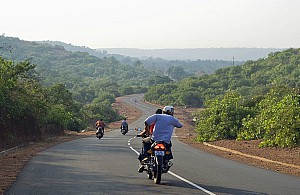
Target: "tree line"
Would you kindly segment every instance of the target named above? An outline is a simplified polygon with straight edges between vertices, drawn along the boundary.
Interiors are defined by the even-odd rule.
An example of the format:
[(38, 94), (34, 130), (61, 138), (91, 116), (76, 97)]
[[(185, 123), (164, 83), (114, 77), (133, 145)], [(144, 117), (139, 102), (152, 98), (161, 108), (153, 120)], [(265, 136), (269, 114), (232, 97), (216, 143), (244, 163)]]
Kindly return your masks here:
[[(15, 38), (0, 36), (0, 43), (4, 43), (0, 46), (1, 66), (1, 92), (0, 96), (1, 120), (2, 127), (11, 131), (2, 131), (1, 139), (6, 138), (17, 139), (19, 130), (12, 121), (20, 120), (25, 127), (31, 124), (30, 128), (24, 128), (24, 134), (29, 134), (28, 129), (33, 129), (32, 136), (38, 138), (43, 132), (56, 133), (62, 132), (61, 129), (79, 130), (93, 124), (94, 119), (103, 118), (107, 123), (121, 118), (111, 106), (116, 97), (136, 93), (145, 93), (145, 100), (161, 104), (168, 104), (206, 108), (195, 113), (195, 117), (199, 119), (196, 125), (196, 130), (198, 134), (198, 141), (209, 141), (223, 139), (263, 139), (261, 146), (270, 146), (291, 147), (299, 145), (299, 130), (298, 95), (300, 71), (300, 60), (299, 49), (289, 49), (282, 52), (270, 53), (267, 58), (252, 61), (248, 61), (244, 64), (217, 69), (214, 74), (206, 74), (199, 76), (191, 76), (180, 66), (172, 67), (167, 71), (168, 76), (146, 69), (142, 62), (138, 60), (132, 64), (125, 64), (112, 57), (98, 58), (87, 53), (66, 51), (63, 47), (24, 41)], [(50, 132), (55, 128), (60, 132)], [(181, 79), (170, 79), (174, 76)]]
[(241, 140), (262, 139), (260, 147), (267, 146), (292, 147), (298, 146), (300, 142), (300, 111), (299, 105), (300, 99), (299, 95), (300, 77), (300, 49), (295, 49), (291, 48), (281, 52), (270, 53), (267, 58), (254, 61), (248, 61), (242, 65), (218, 69), (214, 74), (197, 77), (190, 77), (176, 83), (171, 83), (158, 85), (151, 87), (145, 95), (145, 100), (163, 104), (169, 104), (198, 107), (204, 108), (195, 113), (195, 117), (198, 118), (196, 129), (198, 133), (197, 141), (211, 141), (225, 139), (236, 139)]
[(56, 135), (63, 134), (65, 129), (76, 131), (82, 130), (91, 124), (95, 119), (103, 118), (107, 123), (122, 119), (116, 111), (112, 109), (111, 104), (115, 101), (115, 97), (107, 92), (102, 94), (89, 103), (81, 104), (73, 99), (71, 92), (61, 83), (56, 83), (50, 86), (43, 86), (39, 80), (38, 74), (35, 70), (36, 66), (27, 60), (22, 62), (14, 63), (13, 61), (3, 59), (0, 55), (0, 128), (1, 126), (0, 138), (2, 147), (18, 142), (35, 140), (47, 135)]

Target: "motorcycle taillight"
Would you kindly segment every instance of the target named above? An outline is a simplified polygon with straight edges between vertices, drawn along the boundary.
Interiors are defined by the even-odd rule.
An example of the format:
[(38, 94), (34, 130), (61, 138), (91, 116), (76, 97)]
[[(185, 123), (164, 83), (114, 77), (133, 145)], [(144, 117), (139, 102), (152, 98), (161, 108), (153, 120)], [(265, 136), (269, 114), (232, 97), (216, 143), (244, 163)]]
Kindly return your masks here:
[(165, 148), (164, 144), (160, 143), (159, 143), (155, 145), (154, 148), (156, 150), (165, 150)]

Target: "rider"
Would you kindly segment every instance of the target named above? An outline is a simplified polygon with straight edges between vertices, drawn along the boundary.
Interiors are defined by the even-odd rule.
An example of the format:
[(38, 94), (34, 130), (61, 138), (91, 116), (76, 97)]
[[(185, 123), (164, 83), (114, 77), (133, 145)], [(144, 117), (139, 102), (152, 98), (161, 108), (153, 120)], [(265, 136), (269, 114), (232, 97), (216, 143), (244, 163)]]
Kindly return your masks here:
[[(155, 127), (155, 122), (153, 123), (149, 126), (149, 131), (146, 130), (148, 129), (146, 129), (137, 136), (139, 136), (144, 137), (142, 143), (142, 149), (140, 154), (139, 155), (138, 159), (141, 161), (145, 158), (146, 158), (147, 152), (150, 148), (151, 144), (149, 144), (150, 142), (151, 137), (153, 133), (154, 125)], [(162, 109), (157, 109), (156, 112), (156, 114), (162, 114)]]
[[(155, 122), (153, 123), (149, 126), (149, 135), (150, 137), (153, 133), (154, 127), (155, 126)], [(162, 112), (163, 114), (162, 109), (157, 109), (156, 112), (156, 114), (162, 114)]]
[[(175, 127), (180, 128), (184, 125), (183, 124), (179, 122), (179, 120), (173, 116), (174, 114), (174, 107), (172, 106), (165, 106), (162, 111), (163, 111), (163, 114), (155, 114), (151, 116), (148, 117), (145, 121), (145, 127), (146, 131), (149, 131), (149, 128), (152, 123), (156, 123), (153, 130), (153, 134), (151, 136), (150, 143), (146, 143), (144, 144), (149, 144), (151, 146), (152, 143), (156, 141), (163, 141), (168, 145), (166, 146), (168, 150), (171, 150), (171, 138), (174, 128)], [(144, 167), (141, 163), (141, 165), (138, 171), (143, 173)], [(169, 159), (173, 159), (172, 154), (170, 154)]]
[(104, 135), (104, 130), (105, 124), (103, 120), (104, 119), (99, 119), (101, 120), (97, 120), (95, 124), (97, 130), (100, 126), (102, 128), (103, 132)]
[(120, 129), (122, 130), (122, 127), (124, 127), (128, 133), (128, 124), (126, 120), (127, 120), (125, 117), (123, 121), (122, 121)]

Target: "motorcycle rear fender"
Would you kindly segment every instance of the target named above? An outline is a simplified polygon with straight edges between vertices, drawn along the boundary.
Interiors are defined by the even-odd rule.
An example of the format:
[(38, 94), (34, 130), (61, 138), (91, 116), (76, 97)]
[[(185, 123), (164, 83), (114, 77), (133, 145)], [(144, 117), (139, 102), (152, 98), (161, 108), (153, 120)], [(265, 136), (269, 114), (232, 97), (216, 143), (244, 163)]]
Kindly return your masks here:
[[(166, 143), (162, 141), (157, 141), (159, 142), (155, 142), (151, 145), (151, 149), (148, 151), (147, 152), (151, 154), (151, 152), (152, 154), (154, 150), (165, 150), (166, 152), (166, 154), (170, 154), (170, 151), (167, 151), (167, 147), (166, 146), (167, 144)], [(158, 144), (163, 144), (164, 148), (155, 148), (155, 146), (160, 145)]]

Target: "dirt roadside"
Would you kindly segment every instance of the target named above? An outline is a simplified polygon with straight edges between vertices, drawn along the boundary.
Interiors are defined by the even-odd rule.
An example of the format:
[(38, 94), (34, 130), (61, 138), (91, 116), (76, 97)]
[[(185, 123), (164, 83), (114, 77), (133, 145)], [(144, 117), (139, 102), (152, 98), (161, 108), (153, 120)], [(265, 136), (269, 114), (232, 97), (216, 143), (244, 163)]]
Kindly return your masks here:
[[(222, 157), (245, 163), (251, 165), (279, 172), (300, 177), (300, 148), (289, 149), (271, 148), (266, 148), (262, 149), (258, 148), (259, 140), (251, 141), (241, 141), (229, 140), (213, 142), (209, 142), (212, 146), (209, 146), (201, 143), (197, 143), (193, 141), (196, 135), (193, 129), (194, 129), (191, 114), (194, 109), (176, 108), (175, 115), (181, 121), (184, 123), (184, 127), (180, 129), (176, 129), (176, 134), (179, 140), (194, 147)], [(29, 143), (25, 146), (14, 150), (8, 153), (0, 155), (0, 194), (3, 194), (6, 189), (15, 181), (18, 174), (26, 163), (37, 153), (60, 143), (64, 142), (89, 136), (94, 136), (95, 131), (88, 131), (79, 133), (71, 132), (66, 132), (65, 136), (56, 137), (39, 142)], [(133, 107), (123, 103), (117, 97), (117, 101), (113, 106), (118, 109), (119, 113), (127, 117), (129, 124), (133, 121), (141, 116), (141, 112)], [(119, 128), (120, 121), (109, 124), (106, 130), (107, 131), (114, 129)], [(218, 146), (223, 148), (214, 148), (213, 146)], [(261, 157), (259, 158), (253, 158), (255, 157)], [(242, 155), (247, 154), (248, 156)]]
[(193, 141), (196, 137), (196, 133), (194, 131), (194, 126), (191, 114), (194, 110), (192, 109), (176, 108), (176, 117), (183, 121), (184, 125), (183, 129), (176, 129), (176, 134), (179, 140), (196, 148), (225, 158), (230, 159), (254, 166), (279, 172), (291, 175), (300, 177), (300, 147), (290, 149), (288, 148), (259, 148), (258, 146), (261, 140), (244, 141), (228, 140), (224, 140), (206, 143), (200, 143)]

